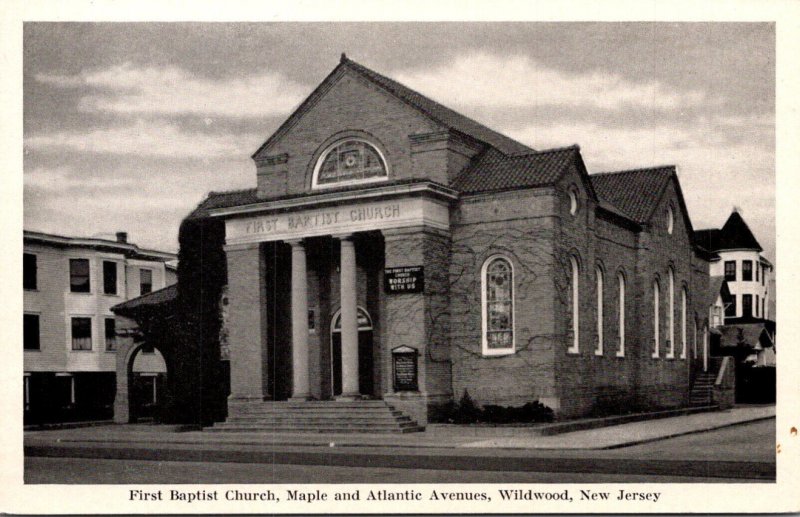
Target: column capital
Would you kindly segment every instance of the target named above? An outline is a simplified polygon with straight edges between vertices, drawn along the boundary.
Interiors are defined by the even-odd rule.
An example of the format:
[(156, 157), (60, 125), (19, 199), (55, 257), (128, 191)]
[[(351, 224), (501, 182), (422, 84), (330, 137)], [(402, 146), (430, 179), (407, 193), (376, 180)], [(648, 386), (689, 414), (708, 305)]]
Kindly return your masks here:
[(332, 234), (331, 236), (342, 241), (352, 242), (354, 235), (353, 231), (348, 233), (342, 233)]
[(293, 239), (285, 240), (285, 242), (289, 244), (292, 248), (305, 247), (305, 239), (303, 238), (299, 238), (297, 239)]

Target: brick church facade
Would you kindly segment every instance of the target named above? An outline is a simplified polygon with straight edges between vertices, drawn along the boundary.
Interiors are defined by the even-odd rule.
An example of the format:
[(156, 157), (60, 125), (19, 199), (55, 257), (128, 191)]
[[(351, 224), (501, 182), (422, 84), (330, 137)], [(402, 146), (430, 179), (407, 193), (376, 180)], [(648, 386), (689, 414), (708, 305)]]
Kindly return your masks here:
[(224, 222), (228, 304), (226, 320), (231, 388), (227, 412), (233, 417), (269, 400), (383, 400), (422, 424), (437, 419), (439, 409), (467, 392), (477, 403), (516, 406), (538, 400), (564, 418), (635, 408), (647, 409), (686, 406), (707, 333), (708, 253), (693, 243), (693, 231), (674, 166), (589, 175), (577, 146), (537, 151), (498, 133), (342, 56), (341, 62), (254, 155), (258, 181), (255, 189), (210, 194), (189, 218)]

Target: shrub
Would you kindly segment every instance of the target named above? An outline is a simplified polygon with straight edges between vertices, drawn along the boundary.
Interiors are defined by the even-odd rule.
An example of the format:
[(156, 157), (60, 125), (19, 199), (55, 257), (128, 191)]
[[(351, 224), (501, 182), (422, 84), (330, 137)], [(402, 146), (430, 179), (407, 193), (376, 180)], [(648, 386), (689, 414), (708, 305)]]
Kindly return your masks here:
[(442, 409), (446, 421), (457, 424), (469, 424), (482, 422), (500, 424), (546, 422), (553, 422), (554, 416), (552, 409), (537, 401), (527, 403), (520, 407), (510, 407), (495, 405), (487, 405), (482, 408), (478, 406), (466, 390), (458, 403), (451, 402)]

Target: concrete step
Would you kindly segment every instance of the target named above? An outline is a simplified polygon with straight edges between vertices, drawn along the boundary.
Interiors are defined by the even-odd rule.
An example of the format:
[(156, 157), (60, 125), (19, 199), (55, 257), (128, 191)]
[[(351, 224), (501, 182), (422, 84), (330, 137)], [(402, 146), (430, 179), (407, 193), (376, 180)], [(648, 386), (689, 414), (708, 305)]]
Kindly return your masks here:
[(342, 433), (359, 432), (364, 433), (421, 432), (423, 428), (412, 422), (396, 425), (357, 424), (349, 425), (270, 425), (266, 426), (257, 424), (221, 423), (216, 424), (212, 427), (205, 429), (204, 432), (259, 432), (282, 433)]
[(301, 422), (305, 423), (360, 422), (368, 423), (372, 422), (379, 423), (404, 422), (411, 422), (410, 418), (406, 416), (402, 416), (382, 415), (365, 418), (351, 415), (330, 415), (325, 417), (302, 415), (276, 415), (272, 416), (254, 415), (243, 416), (241, 415), (236, 415), (228, 418), (227, 422), (270, 422), (281, 423), (286, 422), (290, 423)]
[(229, 408), (229, 412), (233, 414), (335, 414), (352, 414), (365, 415), (402, 414), (401, 412), (385, 406), (382, 408), (326, 408), (321, 407), (301, 408), (275, 408), (257, 407), (245, 408), (241, 407), (235, 408)]
[(312, 400), (308, 401), (275, 401), (245, 402), (229, 401), (229, 407), (261, 407), (286, 408), (332, 407), (339, 408), (380, 408), (389, 407), (385, 401), (381, 400), (361, 400), (349, 401), (327, 400)]

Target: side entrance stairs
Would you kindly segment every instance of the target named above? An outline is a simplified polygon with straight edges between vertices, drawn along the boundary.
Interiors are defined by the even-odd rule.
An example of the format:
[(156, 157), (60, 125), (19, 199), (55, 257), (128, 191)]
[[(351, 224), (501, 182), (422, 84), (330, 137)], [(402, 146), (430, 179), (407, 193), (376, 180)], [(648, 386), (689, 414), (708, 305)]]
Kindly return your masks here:
[(382, 400), (357, 400), (353, 401), (289, 401), (229, 402), (229, 415), (226, 421), (216, 423), (211, 427), (204, 430), (208, 432), (260, 432), (283, 433), (405, 433), (425, 431), (423, 427)]
[(702, 372), (697, 375), (691, 389), (689, 403), (690, 407), (713, 406), (713, 389), (717, 374), (710, 372)]

